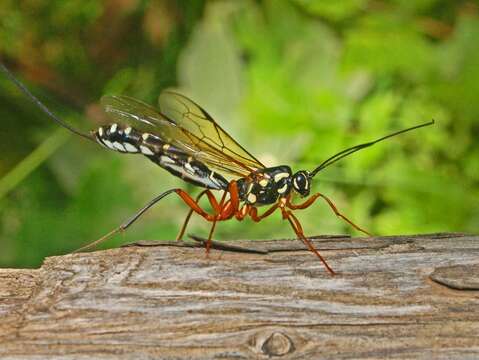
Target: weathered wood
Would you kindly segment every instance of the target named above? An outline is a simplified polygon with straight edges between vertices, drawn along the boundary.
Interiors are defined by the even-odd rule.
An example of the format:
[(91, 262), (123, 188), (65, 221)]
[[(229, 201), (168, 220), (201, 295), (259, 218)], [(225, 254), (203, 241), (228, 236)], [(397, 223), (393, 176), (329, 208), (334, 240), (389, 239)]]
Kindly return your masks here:
[(37, 359), (52, 358), (75, 359), (230, 358), (355, 358), (381, 359), (388, 358), (423, 358), (428, 359), (479, 358), (479, 237), (457, 234), (433, 234), (416, 236), (365, 238), (334, 238), (318, 239), (313, 241), (339, 275), (332, 277), (326, 272), (322, 264), (297, 241), (239, 241), (233, 245), (263, 250), (264, 254), (213, 250), (208, 260), (202, 249), (183, 246), (137, 246), (47, 258), (39, 270), (0, 270), (0, 359)]

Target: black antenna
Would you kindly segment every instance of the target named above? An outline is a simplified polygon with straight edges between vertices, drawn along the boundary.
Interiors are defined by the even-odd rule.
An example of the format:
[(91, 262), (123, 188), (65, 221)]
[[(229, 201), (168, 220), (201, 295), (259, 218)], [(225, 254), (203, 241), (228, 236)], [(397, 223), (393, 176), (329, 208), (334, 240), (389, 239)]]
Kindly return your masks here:
[(6, 75), (8, 79), (12, 81), (20, 90), (23, 93), (36, 105), (44, 112), (53, 120), (63, 127), (74, 133), (87, 139), (96, 142), (94, 138), (90, 134), (82, 132), (74, 128), (61, 119), (48, 109), (48, 107), (42, 103), (39, 99), (28, 90), (29, 89), (9, 71), (1, 61), (0, 63), (0, 68), (2, 72)]
[(378, 139), (373, 141), (357, 145), (346, 149), (332, 156), (324, 161), (314, 170), (310, 174), (311, 178), (315, 176), (321, 170), (345, 157), (350, 155), (355, 152), (360, 150), (371, 146), (379, 142), (403, 133), (434, 124), (435, 123), (434, 119), (429, 122), (418, 125), (398, 131)]

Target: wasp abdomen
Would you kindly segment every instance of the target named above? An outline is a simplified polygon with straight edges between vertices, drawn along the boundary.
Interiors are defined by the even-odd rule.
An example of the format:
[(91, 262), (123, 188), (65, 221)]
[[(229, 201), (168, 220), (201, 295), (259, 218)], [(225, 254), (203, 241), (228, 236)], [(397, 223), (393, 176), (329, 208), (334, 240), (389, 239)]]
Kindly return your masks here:
[(141, 152), (140, 144), (141, 140), (141, 133), (131, 127), (123, 128), (116, 124), (112, 124), (112, 125), (100, 127), (94, 134), (96, 141), (101, 145), (107, 148), (124, 153), (137, 153)]
[(96, 141), (102, 145), (112, 150), (124, 153), (140, 153), (147, 156), (152, 156), (163, 152), (167, 149), (172, 147), (156, 136), (149, 133), (141, 132), (134, 128), (130, 127), (122, 127), (116, 123), (114, 124), (100, 127), (94, 134)]
[(138, 153), (142, 154), (174, 175), (179, 177), (186, 181), (198, 186), (214, 189), (226, 189), (228, 185), (227, 181), (224, 177), (208, 168), (207, 166), (173, 145), (167, 143), (154, 134), (139, 131), (131, 127), (124, 128), (117, 124), (100, 127), (94, 134), (96, 140), (102, 145), (110, 149), (124, 153)]

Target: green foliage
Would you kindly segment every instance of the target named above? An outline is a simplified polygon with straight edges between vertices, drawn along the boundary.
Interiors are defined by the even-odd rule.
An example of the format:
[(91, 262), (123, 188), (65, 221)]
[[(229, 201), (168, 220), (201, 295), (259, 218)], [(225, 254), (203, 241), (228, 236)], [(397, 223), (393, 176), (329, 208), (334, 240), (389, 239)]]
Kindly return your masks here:
[[(345, 214), (377, 235), (445, 231), (478, 232), (479, 190), (479, 101), (479, 8), (471, 2), (458, 2), (450, 0), (384, 1), (349, 0), (338, 2), (297, 0), (285, 1), (107, 1), (5, 1), (0, 4), (0, 50), (3, 58), (53, 110), (83, 129), (92, 129), (105, 119), (96, 102), (105, 93), (124, 93), (155, 104), (161, 88), (176, 86), (204, 106), (237, 140), (268, 165), (291, 164), (294, 169), (312, 169), (323, 160), (342, 149), (434, 118), (437, 125), (406, 134), (358, 153), (317, 175), (315, 189), (331, 197)], [(73, 136), (65, 144), (57, 140), (55, 126), (1, 77), (0, 82), (0, 113), (3, 129), (0, 188), (10, 191), (0, 199), (0, 266), (37, 266), (44, 256), (66, 253), (112, 230), (154, 196), (173, 186), (183, 186), (194, 194), (195, 190), (147, 161), (106, 151)], [(139, 239), (173, 239), (188, 209), (174, 197), (166, 199), (123, 235), (101, 246), (108, 247)], [(218, 225), (217, 239), (290, 237), (292, 231), (277, 215), (259, 224), (232, 221)], [(334, 216), (325, 203), (320, 203), (298, 214), (308, 234), (355, 232)], [(189, 231), (205, 235), (210, 226), (196, 217)]]
[(306, 11), (313, 15), (332, 21), (346, 20), (350, 18), (360, 12), (367, 4), (367, 0), (344, 0), (339, 2), (327, 1), (303, 0), (296, 0), (295, 2), (299, 5), (303, 7)]

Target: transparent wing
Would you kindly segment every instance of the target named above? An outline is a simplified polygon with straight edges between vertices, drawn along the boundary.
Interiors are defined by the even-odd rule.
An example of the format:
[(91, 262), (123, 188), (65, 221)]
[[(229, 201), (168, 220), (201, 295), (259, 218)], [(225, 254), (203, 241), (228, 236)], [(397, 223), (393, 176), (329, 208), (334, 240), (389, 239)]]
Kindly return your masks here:
[(112, 96), (106, 95), (101, 98), (101, 103), (105, 111), (111, 119), (118, 122), (132, 125), (137, 129), (150, 132), (161, 129), (163, 127), (168, 125), (167, 119), (159, 113), (157, 109), (137, 99), (126, 96)]
[(239, 176), (245, 176), (254, 170), (265, 167), (245, 150), (214, 122), (212, 118), (202, 109), (192, 101), (181, 95), (171, 92), (163, 92), (160, 97), (160, 105), (165, 108), (166, 112), (161, 112), (155, 108), (136, 99), (125, 96), (104, 96), (101, 101), (105, 111), (111, 118), (120, 123), (125, 123), (141, 131), (148, 132), (181, 149), (198, 160), (224, 173)]
[[(214, 155), (215, 160), (224, 160), (233, 162), (242, 167), (246, 166), (249, 172), (253, 170), (261, 169), (265, 167), (262, 163), (245, 149), (218, 125), (215, 121), (204, 109), (187, 97), (178, 93), (171, 91), (163, 91), (159, 98), (159, 102), (161, 113), (167, 117), (185, 131), (185, 133), (198, 150), (200, 158)], [(211, 149), (215, 149), (214, 154), (212, 153)]]

